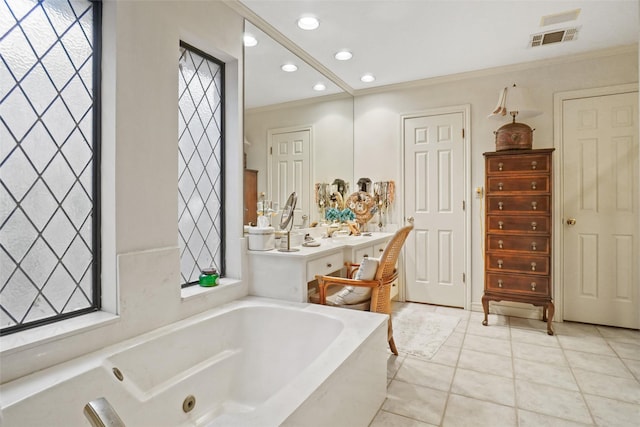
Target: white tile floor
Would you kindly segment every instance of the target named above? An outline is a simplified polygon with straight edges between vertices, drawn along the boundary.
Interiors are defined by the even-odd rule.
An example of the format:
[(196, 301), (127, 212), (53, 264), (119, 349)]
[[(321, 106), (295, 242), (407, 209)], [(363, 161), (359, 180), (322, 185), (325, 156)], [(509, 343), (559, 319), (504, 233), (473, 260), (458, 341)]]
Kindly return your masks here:
[(546, 325), (540, 321), (495, 315), (490, 315), (488, 327), (481, 326), (482, 313), (425, 305), (423, 309), (461, 317), (457, 328), (430, 361), (422, 360), (403, 355), (389, 356), (387, 398), (370, 427), (475, 426), (521, 426), (640, 426), (640, 331), (573, 323), (554, 323), (555, 336), (546, 335)]

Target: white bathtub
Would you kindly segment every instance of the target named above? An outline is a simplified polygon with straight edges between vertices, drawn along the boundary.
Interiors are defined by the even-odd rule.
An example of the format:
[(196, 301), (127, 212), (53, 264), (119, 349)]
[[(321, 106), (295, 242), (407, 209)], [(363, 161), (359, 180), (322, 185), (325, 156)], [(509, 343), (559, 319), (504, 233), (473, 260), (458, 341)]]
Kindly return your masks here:
[[(386, 396), (386, 316), (309, 304), (290, 303), (252, 297), (247, 297), (177, 323), (62, 364), (2, 385), (0, 396), (3, 426), (89, 426), (82, 409), (86, 403), (100, 397), (106, 397), (127, 427), (154, 426), (367, 426)], [(190, 395), (195, 397), (195, 405), (190, 412), (183, 412), (183, 401)], [(122, 373), (122, 382), (113, 374), (114, 367)]]

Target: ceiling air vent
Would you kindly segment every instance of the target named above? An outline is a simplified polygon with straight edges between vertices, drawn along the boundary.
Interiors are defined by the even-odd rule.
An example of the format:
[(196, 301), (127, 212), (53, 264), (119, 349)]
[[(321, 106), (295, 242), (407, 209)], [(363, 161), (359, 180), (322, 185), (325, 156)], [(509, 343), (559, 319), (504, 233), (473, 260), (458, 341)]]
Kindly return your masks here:
[(531, 35), (530, 42), (530, 46), (533, 47), (569, 41), (574, 40), (577, 38), (579, 28), (575, 27), (571, 28), (550, 31), (548, 32)]

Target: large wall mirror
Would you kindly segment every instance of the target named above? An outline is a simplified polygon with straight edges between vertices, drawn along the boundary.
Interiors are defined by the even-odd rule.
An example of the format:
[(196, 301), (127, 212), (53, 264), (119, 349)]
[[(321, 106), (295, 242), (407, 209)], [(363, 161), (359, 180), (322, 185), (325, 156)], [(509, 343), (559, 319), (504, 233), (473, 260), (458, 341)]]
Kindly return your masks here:
[[(281, 209), (292, 191), (296, 191), (298, 199), (295, 215), (295, 225), (301, 225), (306, 214), (310, 223), (320, 220), (320, 211), (315, 204), (315, 183), (333, 183), (337, 178), (348, 182), (353, 192), (355, 185), (353, 178), (353, 98), (339, 87), (250, 22), (245, 20), (245, 34), (253, 36), (258, 43), (253, 47), (245, 46), (244, 71), (244, 90), (245, 104), (244, 125), (246, 169), (255, 171), (256, 188), (257, 194), (264, 192), (267, 200), (271, 200)], [(245, 210), (256, 209), (250, 194), (245, 194)], [(282, 65), (293, 64), (298, 68), (293, 72), (283, 71)], [(316, 84), (323, 84), (325, 89), (320, 91), (313, 89)], [(245, 191), (254, 192), (250, 185), (245, 185)]]

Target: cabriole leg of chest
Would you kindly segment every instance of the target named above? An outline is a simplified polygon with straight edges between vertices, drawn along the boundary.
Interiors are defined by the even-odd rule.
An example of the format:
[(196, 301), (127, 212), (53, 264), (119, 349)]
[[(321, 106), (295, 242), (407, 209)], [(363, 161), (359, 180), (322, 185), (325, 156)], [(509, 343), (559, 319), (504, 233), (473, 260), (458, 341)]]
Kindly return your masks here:
[(547, 316), (547, 331), (548, 335), (554, 335), (554, 332), (552, 326), (552, 322), (555, 310), (554, 304), (550, 300), (547, 307), (545, 307), (545, 311), (548, 311)]
[(482, 300), (483, 309), (484, 313), (484, 319), (482, 323), (485, 326), (489, 325), (488, 324), (489, 303), (489, 298), (485, 295), (483, 295)]

